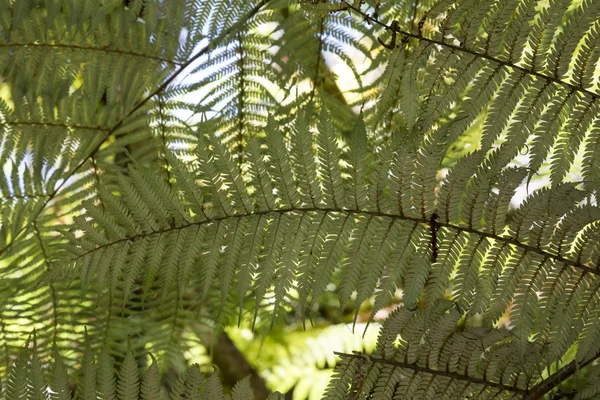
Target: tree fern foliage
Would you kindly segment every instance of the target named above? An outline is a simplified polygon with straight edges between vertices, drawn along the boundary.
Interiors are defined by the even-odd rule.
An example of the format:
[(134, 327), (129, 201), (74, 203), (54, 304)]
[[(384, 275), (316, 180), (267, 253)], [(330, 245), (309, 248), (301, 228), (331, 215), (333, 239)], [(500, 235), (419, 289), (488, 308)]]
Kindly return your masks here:
[[(79, 385), (72, 388), (65, 364), (59, 353), (54, 353), (54, 362), (50, 369), (50, 379), (45, 379), (44, 372), (45, 366), (41, 362), (34, 341), (32, 348), (23, 348), (8, 376), (4, 397), (8, 399), (34, 398), (39, 399), (70, 399), (74, 394), (78, 398), (92, 399), (147, 400), (158, 400), (164, 398), (210, 400), (214, 399), (249, 400), (254, 399), (249, 377), (237, 383), (229, 394), (225, 392), (216, 372), (208, 375), (201, 373), (198, 364), (193, 365), (178, 376), (169, 394), (163, 391), (157, 360), (151, 355), (152, 363), (141, 375), (138, 369), (138, 364), (131, 351), (127, 352), (122, 365), (116, 374), (114, 361), (104, 346), (96, 361), (88, 342), (81, 368), (77, 373), (79, 377)], [(278, 393), (272, 393), (267, 399), (275, 400), (284, 398)]]
[[(372, 20), (384, 27), (401, 44), (392, 50), (383, 78), (387, 83), (378, 106), (378, 118), (397, 109), (398, 102), (406, 104), (401, 107), (402, 121), (419, 132), (431, 130), (440, 118), (454, 117), (462, 121), (453, 130), (457, 137), (484, 112), (480, 147), (488, 151), (503, 142), (505, 157), (513, 158), (521, 151), (528, 152), (530, 169), (535, 172), (546, 163), (550, 164), (552, 184), (557, 185), (567, 176), (578, 152), (583, 154), (582, 170), (588, 187), (593, 190), (595, 161), (596, 101), (598, 94), (596, 67), (598, 63), (597, 12), (595, 2), (572, 3), (568, 2), (497, 2), (481, 3), (440, 1), (423, 12), (416, 13), (421, 16), (405, 26)], [(351, 6), (356, 13), (364, 13), (359, 8)], [(434, 68), (425, 68), (426, 63), (433, 63)]]
[[(161, 398), (253, 398), (249, 379), (224, 392), (216, 373), (206, 377), (196, 366), (165, 384), (171, 365), (181, 364), (192, 333), (237, 324), (265, 333), (275, 325), (317, 321), (322, 298), (332, 295), (355, 316), (351, 322), (368, 324), (395, 305), (380, 329), (377, 347), (371, 354), (341, 353), (325, 398), (523, 398), (598, 398), (600, 391), (600, 302), (598, 181), (599, 3), (592, 1), (351, 1), (5, 0), (0, 4), (0, 342), (5, 398)], [(336, 76), (334, 59), (351, 74)]]

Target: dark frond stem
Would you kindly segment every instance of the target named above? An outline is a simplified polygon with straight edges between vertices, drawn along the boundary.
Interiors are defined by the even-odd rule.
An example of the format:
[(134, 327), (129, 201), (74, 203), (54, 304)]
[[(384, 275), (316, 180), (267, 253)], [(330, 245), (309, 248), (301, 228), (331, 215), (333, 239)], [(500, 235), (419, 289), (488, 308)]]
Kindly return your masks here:
[[(53, 326), (53, 338), (52, 343), (56, 346), (56, 341), (58, 330), (58, 301), (56, 296), (56, 292), (54, 286), (52, 282), (48, 284), (51, 294), (52, 304)], [(45, 263), (47, 273), (50, 274), (51, 270), (50, 262), (38, 228), (37, 223), (34, 222), (33, 224), (35, 236), (39, 244), (44, 260), (44, 265)]]
[(438, 217), (436, 213), (433, 213), (430, 220), (431, 240), (431, 252), (432, 250), (431, 258), (432, 264), (436, 262), (437, 260), (438, 255), (437, 232), (437, 217)]
[(108, 302), (108, 306), (106, 320), (106, 324), (105, 328), (104, 333), (103, 343), (108, 343), (108, 339), (110, 328), (111, 317), (113, 313), (112, 307), (113, 303), (112, 297), (112, 285), (108, 285), (108, 298), (109, 296)]
[(168, 146), (166, 135), (166, 126), (164, 120), (164, 116), (162, 96), (158, 96), (159, 116), (159, 123), (161, 139), (162, 140), (163, 152), (162, 157), (165, 164), (167, 179), (167, 183), (171, 188), (171, 179), (170, 164), (167, 158)]
[(596, 361), (600, 360), (600, 353), (595, 357), (590, 359), (582, 364), (578, 364), (575, 360), (571, 362), (546, 379), (542, 381), (537, 385), (531, 389), (527, 395), (523, 397), (523, 400), (538, 400), (543, 398), (548, 393), (576, 373), (582, 368)]
[[(412, 217), (404, 215), (389, 214), (376, 211), (370, 211), (355, 209), (350, 209), (315, 207), (308, 207), (306, 208), (290, 208), (259, 211), (239, 214), (235, 214), (209, 219), (202, 221), (176, 227), (171, 227), (152, 232), (144, 233), (116, 240), (112, 242), (101, 245), (78, 256), (70, 261), (78, 260), (88, 254), (98, 250), (115, 244), (138, 239), (152, 235), (183, 229), (194, 226), (199, 226), (235, 218), (247, 218), (253, 216), (261, 216), (273, 214), (300, 213), (315, 212), (336, 213), (348, 215), (360, 214), (371, 217), (377, 217), (388, 218), (398, 220), (410, 221), (416, 224), (423, 224), (426, 228), (431, 229), (431, 219)], [(435, 221), (435, 228), (443, 227), (457, 231), (470, 233), (491, 239), (508, 245), (512, 245), (522, 249), (526, 252), (536, 253), (555, 260), (567, 266), (573, 267), (581, 270), (584, 274), (588, 273), (593, 275), (600, 276), (600, 270), (591, 268), (577, 262), (565, 258), (559, 255), (553, 254), (539, 248), (518, 241), (510, 238), (499, 236), (495, 234), (487, 232), (479, 231), (473, 228), (465, 227), (443, 222)]]
[(18, 125), (32, 126), (60, 127), (62, 128), (69, 129), (91, 130), (95, 131), (108, 132), (110, 129), (97, 126), (89, 126), (70, 124), (60, 123), (46, 122), (24, 121), (8, 121), (0, 124), (0, 126), (20, 126)]
[(313, 86), (311, 94), (309, 100), (309, 104), (313, 102), (318, 86), (322, 83), (322, 79), (319, 79), (320, 74), (319, 74), (321, 66), (322, 58), (323, 38), (322, 38), (324, 31), (324, 16), (320, 20), (320, 24), (318, 37), (319, 43), (317, 54), (317, 59), (313, 81)]
[[(217, 44), (241, 25), (258, 13), (262, 7), (266, 5), (270, 0), (261, 0), (241, 19), (223, 32), (220, 35), (191, 57), (184, 63), (180, 64), (176, 71), (171, 75), (157, 88), (140, 101), (128, 112), (124, 114), (114, 126), (107, 131), (102, 139), (77, 166), (64, 176), (63, 181), (50, 194), (40, 209), (32, 217), (32, 221), (37, 219), (62, 188), (70, 179), (74, 175), (98, 152), (107, 139), (121, 127), (127, 118), (137, 111), (153, 98), (162, 92), (189, 66), (196, 60), (209, 52)], [(5, 247), (0, 249), (0, 256), (19, 238), (21, 234), (31, 227), (31, 221), (18, 231), (10, 242)]]
[(177, 66), (182, 65), (181, 63), (171, 60), (145, 54), (102, 47), (91, 47), (68, 44), (63, 44), (57, 43), (53, 44), (47, 43), (6, 43), (0, 44), (0, 48), (22, 47), (53, 48), (64, 48), (85, 51), (97, 51), (107, 53), (112, 53), (122, 55), (126, 55), (150, 59), (166, 63)]
[(600, 98), (600, 94), (591, 91), (579, 85), (575, 85), (564, 81), (556, 77), (549, 76), (534, 70), (522, 67), (510, 62), (501, 60), (485, 53), (480, 53), (462, 46), (453, 45), (440, 40), (433, 39), (425, 37), (420, 33), (415, 34), (410, 32), (404, 31), (398, 27), (393, 28), (393, 25), (388, 25), (369, 15), (353, 5), (343, 0), (341, 1), (350, 9), (364, 17), (368, 21), (390, 30), (394, 30), (404, 36), (455, 50), (488, 60), (500, 66), (505, 67), (524, 72), (526, 74), (534, 76), (565, 87), (570, 90), (580, 92), (589, 96), (594, 99)]
[(559, 255), (550, 253), (533, 246), (517, 241), (517, 240), (504, 237), (491, 233), (479, 231), (473, 228), (463, 227), (447, 223), (442, 223), (438, 222), (436, 226), (441, 226), (456, 230), (475, 234), (495, 240), (524, 249), (523, 250), (549, 257), (566, 265), (574, 267), (584, 271), (584, 273), (588, 273), (600, 276), (600, 271), (586, 266), (577, 262), (569, 260)]
[(516, 387), (488, 381), (484, 379), (477, 378), (457, 373), (442, 371), (420, 366), (413, 363), (407, 363), (372, 357), (362, 354), (352, 354), (337, 352), (333, 353), (344, 358), (359, 358), (361, 359), (367, 356), (370, 362), (389, 365), (399, 368), (409, 369), (417, 372), (430, 374), (468, 382), (472, 384), (478, 384), (523, 395), (527, 395), (529, 392), (523, 389), (516, 388)]
[(238, 105), (238, 126), (237, 151), (238, 163), (241, 169), (243, 160), (242, 157), (244, 150), (244, 132), (245, 116), (244, 112), (246, 91), (245, 90), (245, 71), (244, 62), (243, 39), (242, 33), (238, 30), (237, 34), (239, 55), (238, 66), (239, 64), (239, 82)]

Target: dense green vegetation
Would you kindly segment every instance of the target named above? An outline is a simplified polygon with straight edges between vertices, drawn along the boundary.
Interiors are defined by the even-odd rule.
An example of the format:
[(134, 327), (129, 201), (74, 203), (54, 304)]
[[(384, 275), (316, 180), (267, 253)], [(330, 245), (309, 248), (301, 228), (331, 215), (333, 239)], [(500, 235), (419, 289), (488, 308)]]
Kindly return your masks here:
[(0, 0), (0, 394), (6, 399), (224, 399), (467, 399), (592, 399), (600, 397), (600, 209), (598, 205), (600, 175), (600, 1), (550, 0), (318, 0)]

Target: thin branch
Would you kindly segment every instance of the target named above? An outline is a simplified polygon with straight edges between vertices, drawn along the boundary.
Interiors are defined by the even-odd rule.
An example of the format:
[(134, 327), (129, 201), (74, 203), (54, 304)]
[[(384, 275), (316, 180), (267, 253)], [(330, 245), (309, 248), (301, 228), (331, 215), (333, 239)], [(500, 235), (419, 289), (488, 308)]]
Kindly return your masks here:
[(320, 20), (319, 34), (318, 36), (319, 40), (319, 44), (317, 54), (317, 61), (314, 75), (313, 80), (313, 85), (311, 93), (309, 100), (309, 104), (312, 103), (318, 87), (323, 82), (319, 78), (322, 59), (323, 44), (324, 24), (324, 17), (321, 17)]
[(107, 53), (111, 53), (123, 55), (127, 55), (149, 59), (151, 59), (162, 62), (178, 66), (183, 64), (178, 62), (156, 56), (133, 52), (107, 48), (105, 47), (94, 47), (82, 46), (71, 44), (53, 43), (55, 44), (47, 43), (0, 43), (0, 48), (23, 47), (52, 48), (66, 48), (81, 51), (95, 51)]
[(418, 26), (417, 16), (418, 10), (418, 0), (414, 0), (414, 5), (412, 14), (411, 23), (414, 26)]
[(600, 360), (600, 353), (595, 357), (590, 359), (582, 364), (578, 364), (575, 360), (571, 362), (546, 379), (541, 382), (529, 391), (527, 395), (523, 397), (523, 400), (538, 400), (543, 398), (548, 393), (576, 373), (582, 368), (592, 363), (592, 362)]
[[(92, 169), (98, 190), (100, 190), (101, 186), (99, 175), (98, 166), (94, 157), (92, 157), (91, 160), (93, 167)], [(102, 206), (103, 207), (104, 207), (103, 203)]]
[(167, 180), (167, 184), (172, 187), (171, 179), (170, 164), (167, 157), (168, 146), (166, 136), (166, 126), (164, 120), (163, 105), (163, 101), (160, 95), (158, 98), (160, 127), (160, 134), (162, 142), (163, 150), (163, 154), (162, 154), (165, 165)]
[(495, 63), (499, 65), (521, 71), (525, 73), (563, 86), (572, 91), (577, 91), (587, 95), (593, 98), (600, 98), (600, 94), (591, 91), (580, 85), (575, 85), (564, 81), (558, 78), (546, 75), (533, 69), (522, 67), (510, 62), (501, 60), (485, 53), (480, 53), (462, 46), (453, 45), (440, 40), (428, 38), (419, 33), (416, 34), (402, 30), (399, 26), (388, 25), (369, 15), (353, 5), (343, 0), (342, 3), (355, 12), (361, 15), (366, 21), (374, 23), (389, 30), (399, 33), (405, 37), (413, 38), (422, 41), (449, 48), (453, 50), (469, 54)]
[(67, 129), (96, 130), (95, 131), (107, 132), (110, 129), (99, 126), (86, 126), (82, 125), (61, 123), (49, 122), (23, 121), (8, 121), (0, 123), (0, 127), (3, 126), (24, 125), (27, 126), (38, 126), (61, 127)]
[(412, 363), (406, 363), (373, 357), (363, 354), (352, 354), (337, 352), (333, 353), (341, 357), (352, 358), (362, 358), (367, 357), (371, 362), (389, 365), (399, 368), (409, 369), (417, 372), (430, 374), (468, 382), (472, 384), (478, 384), (502, 390), (524, 395), (527, 395), (527, 390), (522, 389), (507, 385), (488, 381), (484, 379), (476, 378), (457, 373), (436, 370), (426, 367), (422, 367)]
[[(118, 130), (122, 126), (126, 119), (136, 112), (154, 97), (162, 92), (189, 66), (195, 61), (210, 51), (213, 47), (236, 29), (242, 24), (259, 12), (262, 7), (267, 4), (270, 0), (261, 0), (241, 19), (223, 32), (215, 39), (195, 54), (184, 63), (180, 65), (178, 69), (157, 88), (139, 102), (128, 112), (111, 128), (106, 133), (102, 139), (77, 166), (64, 176), (62, 181), (50, 194), (40, 209), (32, 217), (30, 221), (34, 221), (37, 219), (66, 183), (70, 181), (70, 178), (78, 172), (101, 148), (108, 138)], [(14, 237), (4, 248), (0, 249), (0, 256), (12, 245), (21, 234), (31, 227), (32, 223), (30, 222), (14, 234)]]
[(270, 393), (266, 385), (264, 380), (239, 349), (223, 329), (216, 338), (204, 331), (205, 326), (199, 324), (195, 324), (193, 329), (203, 345), (207, 348), (212, 359), (212, 363), (217, 366), (221, 374), (223, 384), (232, 387), (241, 380), (250, 375), (250, 383), (256, 399), (266, 399)]

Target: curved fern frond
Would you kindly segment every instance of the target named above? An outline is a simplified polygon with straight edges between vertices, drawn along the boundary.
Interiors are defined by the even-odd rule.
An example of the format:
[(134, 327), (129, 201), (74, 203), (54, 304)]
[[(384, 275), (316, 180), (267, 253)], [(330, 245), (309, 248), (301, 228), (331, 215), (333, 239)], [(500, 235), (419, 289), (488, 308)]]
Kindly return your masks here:
[[(425, 311), (399, 308), (392, 312), (380, 331), (377, 348), (372, 355), (337, 353), (342, 359), (337, 365), (327, 393), (325, 397), (329, 399), (344, 399), (350, 396), (390, 399), (398, 395), (419, 399), (434, 396), (446, 399), (463, 397), (540, 399), (558, 384), (575, 374), (575, 363), (571, 363), (546, 377), (539, 366), (544, 364), (545, 350), (535, 343), (528, 343), (527, 358), (514, 357), (514, 353), (523, 350), (519, 340), (509, 331), (496, 329), (467, 327), (460, 322), (461, 314), (451, 302), (443, 301)], [(589, 393), (593, 391), (590, 379)]]
[[(89, 368), (95, 368), (96, 362), (92, 350), (88, 347), (83, 371), (80, 376), (77, 398), (100, 399), (115, 399), (117, 393), (120, 400), (159, 400), (164, 397), (162, 392), (166, 389), (161, 382), (156, 359), (152, 356), (152, 364), (145, 372), (141, 386), (141, 394), (139, 389), (138, 363), (130, 351), (125, 359), (118, 376), (118, 384), (112, 369), (112, 360), (105, 348), (101, 354), (99, 363), (98, 390), (96, 392), (96, 375)], [(42, 364), (37, 356), (35, 342), (31, 349), (25, 348), (14, 367), (10, 370), (8, 390), (3, 398), (10, 399), (28, 399), (71, 398), (72, 394), (66, 387), (71, 381), (64, 371), (60, 354), (55, 354), (55, 371), (59, 371), (54, 384), (49, 387), (43, 372), (46, 366)], [(173, 399), (225, 399), (222, 386), (217, 373), (206, 376), (200, 373), (197, 365), (193, 365), (178, 376), (177, 383), (169, 395)], [(254, 396), (248, 377), (237, 383), (232, 390), (231, 400), (252, 400)], [(279, 393), (275, 392), (268, 398), (278, 398)]]
[[(461, 121), (453, 127), (453, 137), (459, 138), (481, 115), (485, 118), (480, 146), (485, 152), (501, 144), (505, 158), (515, 158), (526, 146), (531, 149), (529, 168), (536, 173), (544, 164), (550, 167), (552, 185), (559, 185), (567, 176), (573, 166), (581, 164), (584, 171), (587, 189), (597, 190), (596, 178), (590, 173), (596, 163), (593, 153), (595, 144), (589, 132), (596, 124), (596, 102), (600, 95), (594, 73), (598, 60), (598, 42), (592, 39), (597, 35), (598, 7), (588, 2), (569, 7), (569, 2), (558, 2), (538, 8), (536, 2), (437, 2), (418, 20), (395, 20), (398, 11), (391, 8), (379, 18), (372, 17), (367, 10), (342, 0), (340, 6), (402, 38), (401, 43), (394, 42), (397, 47), (387, 55), (387, 71), (380, 79), (382, 94), (374, 122), (387, 121), (386, 115), (398, 121), (393, 111), (400, 111), (400, 122), (416, 133), (425, 134), (454, 115)], [(581, 162), (575, 158), (580, 149), (587, 155)], [(395, 23), (384, 23), (387, 17)]]
[[(171, 336), (185, 314), (201, 312), (202, 299), (214, 295), (224, 300), (219, 311), (232, 296), (230, 289), (236, 284), (241, 314), (245, 298), (252, 292), (254, 321), (262, 307), (270, 307), (274, 319), (286, 310), (280, 306), (296, 285), (300, 291), (301, 309), (309, 310), (331, 281), (337, 283), (341, 303), (353, 301), (356, 310), (375, 294), (374, 314), (387, 305), (398, 288), (402, 289), (402, 302), (410, 309), (450, 298), (461, 316), (480, 319), (485, 328), (496, 326), (506, 312), (511, 312), (513, 327), (510, 355), (518, 362), (525, 362), (536, 345), (547, 349), (542, 364), (558, 361), (570, 346), (592, 335), (598, 322), (589, 310), (596, 306), (600, 274), (596, 265), (595, 244), (583, 239), (595, 234), (600, 213), (596, 205), (583, 202), (586, 194), (569, 183), (535, 192), (509, 216), (509, 202), (528, 171), (506, 166), (506, 160), (478, 150), (456, 164), (440, 184), (435, 178), (444, 155), (448, 129), (426, 138), (418, 153), (411, 155), (404, 145), (383, 150), (379, 167), (363, 180), (368, 182), (367, 195), (360, 205), (343, 201), (340, 193), (358, 193), (360, 180), (345, 178), (343, 172), (360, 170), (360, 165), (340, 164), (342, 156), (325, 115), (322, 126), (314, 134), (300, 116), (293, 133), (291, 149), (270, 146), (272, 139), (252, 145), (255, 164), (246, 164), (248, 175), (270, 181), (271, 192), (250, 189), (234, 181), (240, 178), (235, 167), (225, 160), (219, 144), (198, 146), (200, 185), (190, 173), (180, 170), (173, 189), (163, 185), (161, 197), (153, 196), (150, 175), (137, 167), (119, 178), (112, 192), (104, 192), (105, 211), (75, 225), (84, 235), (62, 249), (61, 268), (54, 267), (51, 282), (83, 276), (95, 287), (112, 287), (100, 297), (111, 302), (124, 285), (124, 265), (139, 265), (140, 282), (155, 282), (146, 286), (147, 294), (162, 300), (155, 316), (168, 315), (172, 322), (159, 329)], [(94, 233), (95, 226), (114, 227), (110, 236)], [(127, 293), (135, 292), (143, 286), (127, 278)], [(282, 151), (290, 152), (292, 167), (279, 162)], [(181, 207), (168, 207), (178, 197)], [(286, 204), (289, 198), (298, 198), (296, 205)], [(406, 184), (392, 178), (403, 174)], [(222, 260), (228, 271), (217, 271)], [(264, 168), (267, 156), (273, 168)], [(95, 204), (88, 203), (85, 210), (91, 210)], [(192, 189), (197, 195), (181, 193)], [(134, 299), (121, 298), (126, 304)]]

